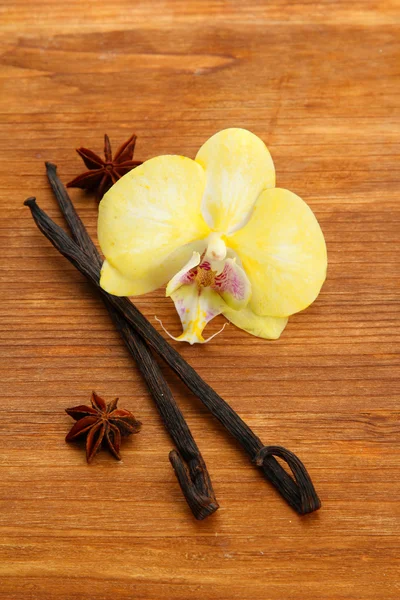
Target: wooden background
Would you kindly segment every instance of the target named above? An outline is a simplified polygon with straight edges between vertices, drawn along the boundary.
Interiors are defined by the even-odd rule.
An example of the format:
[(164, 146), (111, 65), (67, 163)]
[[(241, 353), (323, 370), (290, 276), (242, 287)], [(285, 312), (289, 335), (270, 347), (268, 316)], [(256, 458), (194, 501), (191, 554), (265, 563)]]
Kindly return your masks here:
[[(393, 1), (193, 1), (2, 0), (0, 8), (1, 229), (0, 578), (1, 600), (143, 599), (198, 600), (390, 600), (400, 598), (399, 554), (400, 488), (399, 407), (400, 268), (399, 133), (400, 3)], [(300, 519), (282, 501), (220, 427), (171, 375), (169, 380), (206, 458), (221, 509), (205, 523), (193, 521), (167, 459), (171, 444), (136, 369), (102, 306), (81, 276), (38, 233), (22, 200), (33, 194), (59, 223), (63, 223), (45, 178), (44, 160), (55, 161), (65, 182), (83, 170), (74, 148), (82, 144), (101, 152), (103, 134), (108, 131), (115, 149), (134, 131), (138, 134), (137, 158), (143, 160), (161, 153), (179, 153), (193, 157), (201, 144), (214, 132), (232, 126), (246, 127), (265, 139), (275, 161), (278, 185), (301, 195), (313, 208), (326, 235), (330, 262), (328, 279), (316, 304), (293, 318), (278, 342), (260, 341), (230, 326), (208, 346), (178, 345), (181, 352), (267, 443), (282, 444), (298, 453), (308, 467), (324, 503), (320, 513)], [(142, 433), (124, 442), (122, 464), (103, 451), (89, 468), (81, 449), (63, 442), (71, 423), (63, 408), (88, 401), (92, 388), (109, 400), (116, 396), (144, 422)], [(173, 306), (159, 291), (136, 302), (153, 323), (155, 314), (174, 332), (180, 330)], [(93, 199), (73, 190), (73, 199), (91, 233), (95, 235), (97, 205)], [(211, 333), (219, 328), (223, 319), (212, 322)]]

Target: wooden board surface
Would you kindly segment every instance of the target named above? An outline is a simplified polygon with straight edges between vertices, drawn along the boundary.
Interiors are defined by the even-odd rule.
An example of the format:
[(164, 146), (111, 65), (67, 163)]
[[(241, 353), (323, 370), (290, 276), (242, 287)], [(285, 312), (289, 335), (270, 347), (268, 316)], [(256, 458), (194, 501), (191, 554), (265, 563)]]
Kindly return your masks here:
[[(399, 554), (400, 449), (399, 444), (400, 128), (399, 124), (400, 6), (397, 1), (255, 2), (192, 1), (2, 0), (0, 8), (1, 229), (0, 598), (6, 600), (142, 599), (211, 600), (393, 600), (400, 597)], [(278, 184), (302, 196), (314, 210), (326, 235), (330, 261), (328, 279), (316, 304), (293, 318), (278, 342), (259, 341), (230, 326), (208, 346), (177, 345), (182, 353), (267, 443), (282, 444), (298, 453), (308, 467), (324, 504), (319, 513), (300, 519), (282, 501), (220, 427), (171, 375), (167, 375), (207, 461), (221, 509), (206, 522), (195, 523), (182, 497), (167, 457), (171, 444), (136, 369), (103, 308), (84, 280), (38, 233), (22, 200), (33, 194), (59, 223), (63, 223), (45, 178), (44, 159), (56, 162), (64, 182), (81, 172), (82, 165), (73, 148), (82, 144), (101, 152), (103, 132), (108, 132), (115, 148), (134, 131), (138, 134), (137, 158), (143, 160), (161, 153), (178, 153), (193, 157), (201, 143), (216, 131), (229, 126), (247, 127), (265, 140), (275, 161)], [(88, 401), (92, 388), (109, 400), (116, 396), (144, 423), (142, 433), (124, 443), (122, 464), (103, 452), (87, 467), (82, 450), (63, 441), (71, 423), (63, 408)], [(154, 324), (156, 314), (173, 332), (180, 330), (173, 306), (159, 291), (136, 302)], [(91, 234), (96, 235), (96, 202), (75, 190), (72, 197)], [(220, 327), (223, 319), (212, 322), (211, 333)]]

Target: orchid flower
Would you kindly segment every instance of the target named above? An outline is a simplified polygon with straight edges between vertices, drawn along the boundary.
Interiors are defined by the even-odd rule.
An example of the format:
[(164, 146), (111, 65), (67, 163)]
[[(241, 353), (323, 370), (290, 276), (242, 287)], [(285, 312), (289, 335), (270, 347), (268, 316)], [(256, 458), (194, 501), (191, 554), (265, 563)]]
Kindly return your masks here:
[(317, 298), (326, 276), (327, 256), (324, 237), (317, 220), (310, 208), (300, 197), (285, 189), (275, 188), (275, 169), (269, 152), (263, 141), (247, 130), (233, 128), (220, 131), (204, 143), (194, 160), (182, 156), (166, 155), (152, 158), (125, 175), (105, 194), (99, 208), (98, 231), (99, 242), (106, 259), (102, 265), (100, 285), (109, 293), (119, 296), (135, 296), (150, 292), (167, 283), (166, 293), (174, 302), (183, 326), (183, 333), (175, 339), (191, 343), (206, 342), (202, 334), (207, 322), (221, 313), (236, 326), (254, 335), (268, 339), (277, 339), (285, 327), (289, 316), (304, 309)]

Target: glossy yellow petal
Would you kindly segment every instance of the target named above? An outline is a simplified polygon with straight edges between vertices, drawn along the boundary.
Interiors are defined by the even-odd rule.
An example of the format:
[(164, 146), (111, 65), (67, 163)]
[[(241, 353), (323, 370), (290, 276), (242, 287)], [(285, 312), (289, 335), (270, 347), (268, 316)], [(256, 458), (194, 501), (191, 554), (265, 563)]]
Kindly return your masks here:
[(251, 219), (243, 228), (227, 239), (229, 246), (235, 250), (240, 257), (244, 268), (252, 286), (252, 297), (248, 306), (257, 314), (284, 317), (304, 309), (315, 300), (326, 277), (327, 255), (324, 237), (315, 215), (303, 200), (288, 190), (274, 188), (263, 192), (256, 203)]
[(286, 326), (289, 318), (283, 318), (267, 316), (258, 316), (250, 308), (245, 308), (241, 310), (234, 310), (228, 307), (226, 307), (223, 312), (224, 316), (236, 326), (255, 336), (267, 339), (278, 339)]
[(194, 253), (202, 252), (204, 249), (204, 242), (197, 241), (176, 249), (165, 261), (141, 277), (130, 279), (126, 277), (108, 261), (104, 261), (101, 271), (100, 285), (106, 291), (111, 294), (118, 296), (133, 296), (145, 294), (159, 288), (165, 284), (175, 275)]
[(98, 236), (100, 245), (107, 260), (123, 277), (134, 281), (138, 279), (151, 277), (152, 273), (166, 264), (172, 253), (182, 246), (207, 236), (210, 231), (201, 214), (201, 202), (205, 185), (205, 173), (201, 166), (189, 158), (171, 155), (153, 158), (126, 174), (107, 192), (100, 204), (98, 222)]
[(102, 266), (100, 280), (100, 284), (102, 288), (112, 295), (121, 296), (139, 295), (147, 292), (148, 290), (146, 284), (141, 281), (139, 285), (139, 278), (135, 281), (123, 277), (120, 272), (116, 269), (106, 260)]
[(231, 128), (219, 132), (206, 141), (197, 154), (196, 161), (205, 169), (207, 178), (202, 207), (204, 217), (209, 225), (213, 230), (225, 233), (230, 233), (241, 227), (248, 217), (253, 206), (261, 191), (275, 185), (275, 171), (272, 159), (268, 150), (262, 140), (247, 130), (236, 128)]

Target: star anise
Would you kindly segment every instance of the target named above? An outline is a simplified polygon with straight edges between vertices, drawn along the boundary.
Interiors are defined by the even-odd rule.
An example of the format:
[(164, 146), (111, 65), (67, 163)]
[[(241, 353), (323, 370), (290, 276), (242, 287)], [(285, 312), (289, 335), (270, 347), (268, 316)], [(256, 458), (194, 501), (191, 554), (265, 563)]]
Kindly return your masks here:
[(105, 160), (89, 149), (82, 147), (76, 150), (89, 170), (67, 183), (67, 187), (74, 187), (96, 192), (96, 196), (99, 201), (108, 189), (121, 177), (137, 166), (141, 164), (141, 161), (134, 161), (133, 157), (137, 136), (134, 134), (120, 147), (113, 158), (109, 137), (105, 133), (104, 140), (104, 150)]
[(131, 412), (127, 410), (117, 408), (118, 398), (108, 404), (94, 392), (92, 392), (91, 401), (91, 406), (81, 405), (71, 408), (66, 409), (67, 414), (77, 421), (72, 428), (66, 437), (67, 442), (74, 440), (79, 437), (86, 435), (86, 454), (87, 462), (90, 463), (104, 441), (113, 455), (116, 459), (121, 460), (120, 453), (121, 436), (127, 436), (133, 433), (137, 433), (141, 427), (141, 423), (137, 421)]

